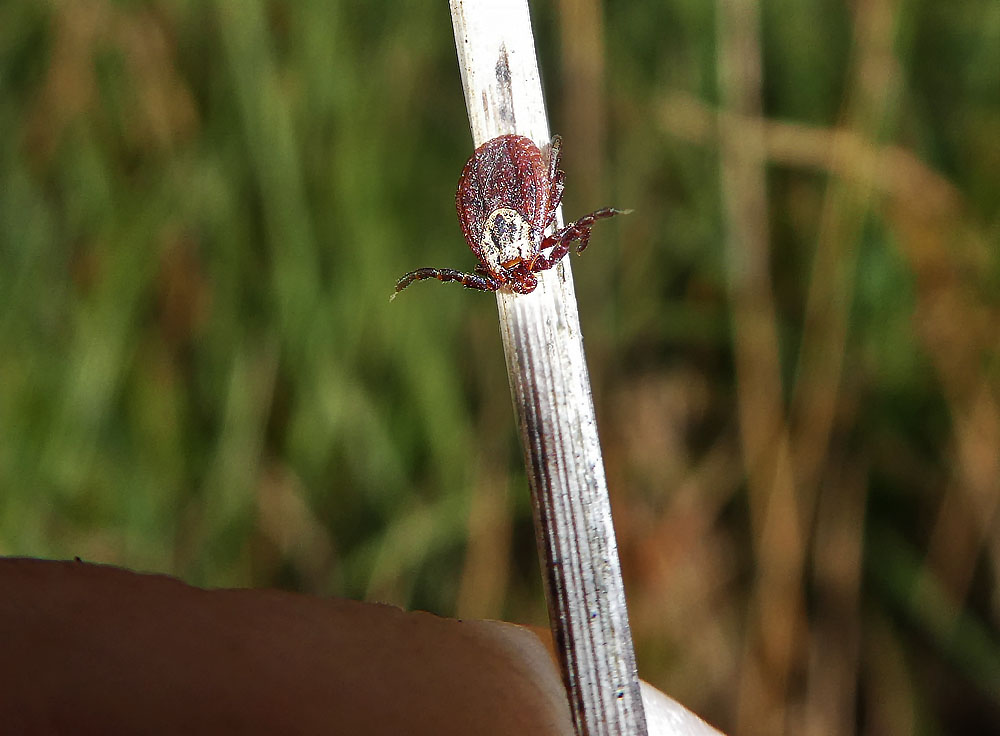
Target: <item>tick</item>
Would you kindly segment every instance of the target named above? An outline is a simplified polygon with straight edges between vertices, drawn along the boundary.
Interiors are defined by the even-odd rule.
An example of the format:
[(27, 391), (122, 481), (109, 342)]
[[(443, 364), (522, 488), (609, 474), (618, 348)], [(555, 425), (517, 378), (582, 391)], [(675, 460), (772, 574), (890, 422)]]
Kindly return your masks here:
[(392, 299), (412, 282), (427, 279), (460, 282), (464, 287), (485, 291), (496, 291), (505, 287), (518, 294), (530, 294), (538, 285), (536, 273), (551, 268), (569, 253), (574, 242), (578, 255), (587, 248), (593, 224), (598, 220), (629, 212), (613, 208), (604, 208), (591, 213), (547, 236), (543, 233), (552, 224), (563, 194), (565, 173), (559, 169), (561, 138), (555, 135), (549, 146), (547, 161), (538, 147), (528, 138), (516, 135), (504, 135), (486, 142), (476, 150), (463, 169), (456, 194), (456, 206), (463, 235), (479, 262), (472, 274), (450, 269), (422, 268), (406, 274), (396, 284)]

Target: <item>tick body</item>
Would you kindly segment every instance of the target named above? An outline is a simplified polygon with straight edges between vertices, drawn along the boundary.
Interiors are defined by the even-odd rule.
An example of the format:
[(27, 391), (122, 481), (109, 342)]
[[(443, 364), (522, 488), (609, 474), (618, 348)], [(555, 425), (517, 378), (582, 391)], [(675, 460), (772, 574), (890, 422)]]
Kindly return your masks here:
[(536, 273), (550, 268), (567, 255), (574, 243), (579, 254), (588, 246), (592, 226), (596, 221), (627, 212), (612, 208), (601, 209), (583, 217), (546, 237), (543, 232), (552, 224), (563, 194), (565, 174), (558, 167), (562, 140), (557, 135), (551, 140), (547, 158), (529, 138), (516, 135), (504, 135), (486, 142), (475, 151), (461, 174), (456, 195), (456, 206), (463, 235), (479, 262), (472, 274), (448, 269), (424, 268), (406, 274), (397, 282), (392, 298), (414, 281), (426, 279), (458, 282), (468, 288), (493, 292), (505, 287), (516, 293), (528, 294), (537, 287)]

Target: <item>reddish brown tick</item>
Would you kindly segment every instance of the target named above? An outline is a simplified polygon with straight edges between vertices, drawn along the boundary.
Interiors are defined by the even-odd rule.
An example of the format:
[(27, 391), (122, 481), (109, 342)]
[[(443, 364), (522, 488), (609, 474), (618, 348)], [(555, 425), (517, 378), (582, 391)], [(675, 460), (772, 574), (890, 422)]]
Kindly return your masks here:
[(565, 173), (559, 170), (561, 139), (556, 135), (550, 143), (547, 166), (540, 149), (528, 138), (516, 135), (504, 135), (488, 141), (475, 150), (461, 174), (456, 195), (456, 206), (464, 237), (479, 261), (472, 274), (449, 269), (422, 268), (404, 275), (396, 284), (392, 298), (414, 281), (433, 278), (443, 282), (456, 281), (469, 288), (492, 292), (505, 287), (518, 294), (528, 294), (537, 287), (536, 272), (549, 269), (569, 253), (573, 241), (579, 241), (575, 252), (582, 253), (588, 245), (592, 227), (597, 220), (629, 212), (612, 208), (604, 208), (583, 217), (546, 237), (543, 232), (553, 221), (563, 193)]

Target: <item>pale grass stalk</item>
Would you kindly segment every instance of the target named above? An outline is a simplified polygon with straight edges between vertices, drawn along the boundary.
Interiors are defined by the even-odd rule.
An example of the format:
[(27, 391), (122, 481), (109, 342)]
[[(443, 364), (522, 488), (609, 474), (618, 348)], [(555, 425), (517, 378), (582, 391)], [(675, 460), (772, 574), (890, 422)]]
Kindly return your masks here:
[[(559, 267), (539, 274), (539, 287), (528, 296), (497, 291), (499, 318), (515, 410), (525, 452), (551, 624), (578, 734), (646, 734), (646, 724), (636, 668), (604, 469), (570, 270), (565, 260)], [(451, 6), (460, 66), (475, 147), (499, 135), (515, 133), (527, 136), (545, 150), (550, 139), (526, 1), (497, 2), (452, 0)]]

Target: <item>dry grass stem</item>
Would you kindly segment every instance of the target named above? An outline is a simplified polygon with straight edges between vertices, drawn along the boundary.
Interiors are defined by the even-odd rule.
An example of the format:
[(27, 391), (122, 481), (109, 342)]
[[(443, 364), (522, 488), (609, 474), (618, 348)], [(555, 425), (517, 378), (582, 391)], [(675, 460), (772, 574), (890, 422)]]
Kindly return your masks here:
[[(528, 296), (497, 291), (500, 327), (531, 491), (551, 624), (578, 734), (643, 734), (646, 730), (610, 506), (570, 270), (564, 263), (539, 275), (539, 287)], [(529, 137), (543, 148), (550, 139), (526, 2), (499, 3), (453, 0), (451, 4), (459, 60), (475, 147), (499, 135), (515, 133)]]

